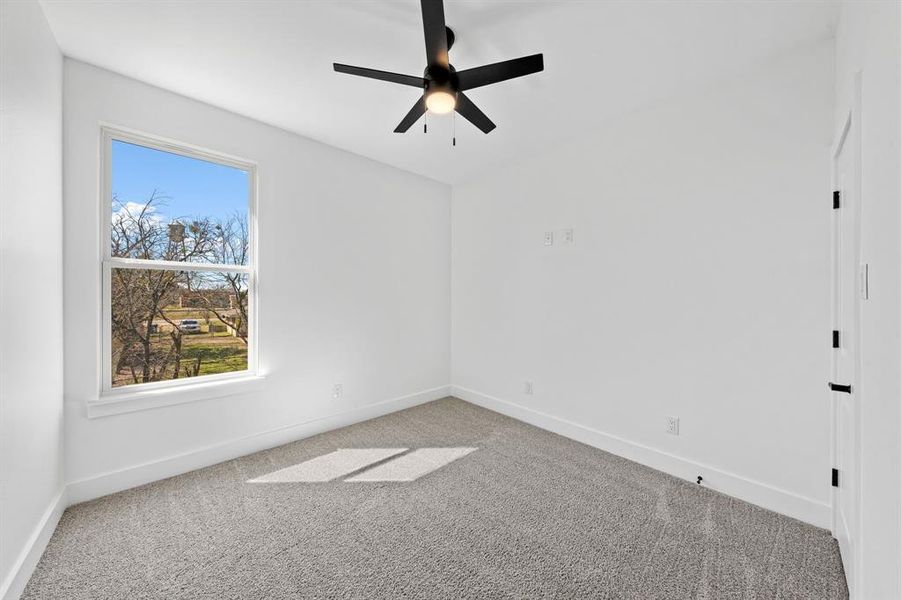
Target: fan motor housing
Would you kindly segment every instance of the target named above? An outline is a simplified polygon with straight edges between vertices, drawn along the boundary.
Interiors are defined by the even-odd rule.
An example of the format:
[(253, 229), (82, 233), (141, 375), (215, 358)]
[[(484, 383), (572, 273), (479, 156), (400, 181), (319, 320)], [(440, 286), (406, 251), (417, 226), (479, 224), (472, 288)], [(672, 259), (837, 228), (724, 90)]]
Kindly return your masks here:
[(426, 68), (423, 75), (425, 82), (424, 87), (426, 95), (436, 91), (444, 91), (456, 95), (459, 89), (459, 79), (453, 66), (449, 65), (445, 68), (439, 65), (433, 65)]

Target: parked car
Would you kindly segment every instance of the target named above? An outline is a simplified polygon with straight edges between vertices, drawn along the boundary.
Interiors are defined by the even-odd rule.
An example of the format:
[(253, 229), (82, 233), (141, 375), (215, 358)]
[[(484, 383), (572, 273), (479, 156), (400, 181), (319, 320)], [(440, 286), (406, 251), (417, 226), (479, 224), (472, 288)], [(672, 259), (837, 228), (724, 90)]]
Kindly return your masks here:
[(200, 333), (201, 329), (199, 321), (195, 319), (184, 319), (179, 322), (179, 330), (186, 333)]

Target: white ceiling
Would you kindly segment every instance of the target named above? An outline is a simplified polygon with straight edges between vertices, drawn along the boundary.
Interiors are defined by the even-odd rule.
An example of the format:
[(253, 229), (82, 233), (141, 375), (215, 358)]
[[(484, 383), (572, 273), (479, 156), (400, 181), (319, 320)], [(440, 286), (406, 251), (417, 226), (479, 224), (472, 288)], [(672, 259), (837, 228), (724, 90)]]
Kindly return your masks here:
[(646, 2), (589, 1), (555, 2), (447, 0), (446, 19), (457, 35), (450, 62), (460, 69), (543, 51), (545, 72), (467, 93), (499, 127), (487, 136), (457, 116), (457, 148), (451, 148), (452, 116), (429, 116), (429, 134), (423, 135), (421, 121), (404, 135), (391, 132), (419, 96), (416, 89), (332, 72), (332, 61), (416, 75), (421, 74), (425, 60), (419, 2), (260, 0), (253, 1), (41, 0), (48, 19), (64, 54), (374, 159), (448, 183), (459, 183), (502, 162), (535, 153), (545, 146), (587, 134), (605, 120), (748, 69), (766, 59), (832, 35), (836, 13), (835, 2), (796, 1)]

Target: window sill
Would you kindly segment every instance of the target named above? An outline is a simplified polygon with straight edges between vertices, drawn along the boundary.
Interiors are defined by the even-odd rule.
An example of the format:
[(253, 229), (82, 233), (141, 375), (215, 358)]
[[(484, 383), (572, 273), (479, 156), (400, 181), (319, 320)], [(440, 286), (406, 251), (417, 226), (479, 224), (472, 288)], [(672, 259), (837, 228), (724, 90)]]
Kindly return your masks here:
[(96, 418), (186, 403), (236, 395), (260, 390), (264, 387), (265, 377), (257, 375), (249, 375), (244, 377), (219, 380), (180, 386), (109, 393), (101, 396), (99, 400), (87, 402), (87, 418)]

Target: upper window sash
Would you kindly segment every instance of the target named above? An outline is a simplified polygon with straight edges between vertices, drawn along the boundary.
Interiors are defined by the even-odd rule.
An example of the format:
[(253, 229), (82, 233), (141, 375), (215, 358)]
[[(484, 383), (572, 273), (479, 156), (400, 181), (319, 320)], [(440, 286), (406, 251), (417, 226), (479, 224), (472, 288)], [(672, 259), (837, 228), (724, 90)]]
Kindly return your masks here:
[[(103, 193), (102, 222), (104, 234), (101, 238), (103, 259), (127, 267), (134, 261), (157, 264), (176, 263), (186, 270), (197, 270), (187, 265), (198, 265), (201, 270), (235, 271), (235, 267), (244, 267), (243, 272), (251, 272), (255, 264), (256, 236), (256, 164), (251, 161), (158, 137), (109, 126), (102, 126)], [(217, 248), (217, 252), (195, 255), (185, 248), (183, 252), (167, 252), (164, 247), (156, 256), (134, 256), (142, 253), (122, 249), (117, 257), (113, 254), (114, 236), (113, 228), (121, 214), (114, 217), (116, 207), (137, 209), (139, 204), (132, 198), (113, 199), (114, 145), (131, 153), (143, 153), (150, 159), (164, 162), (171, 161), (173, 156), (203, 161), (205, 167), (213, 170), (222, 169), (217, 175), (232, 176), (244, 174), (243, 188), (246, 192), (240, 205), (236, 204), (234, 214), (244, 217), (235, 224), (246, 228), (247, 246), (246, 255), (238, 257), (228, 249)], [(180, 206), (166, 206), (167, 200), (164, 189), (157, 200), (155, 210), (166, 210), (161, 215), (168, 225), (176, 226), (180, 224), (186, 237), (191, 238), (195, 221), (188, 206), (182, 215)], [(191, 167), (198, 168), (201, 164), (192, 160)], [(206, 231), (206, 235), (215, 236), (216, 231)], [(124, 212), (124, 222), (129, 221), (128, 215)], [(143, 203), (150, 198), (140, 198)]]

